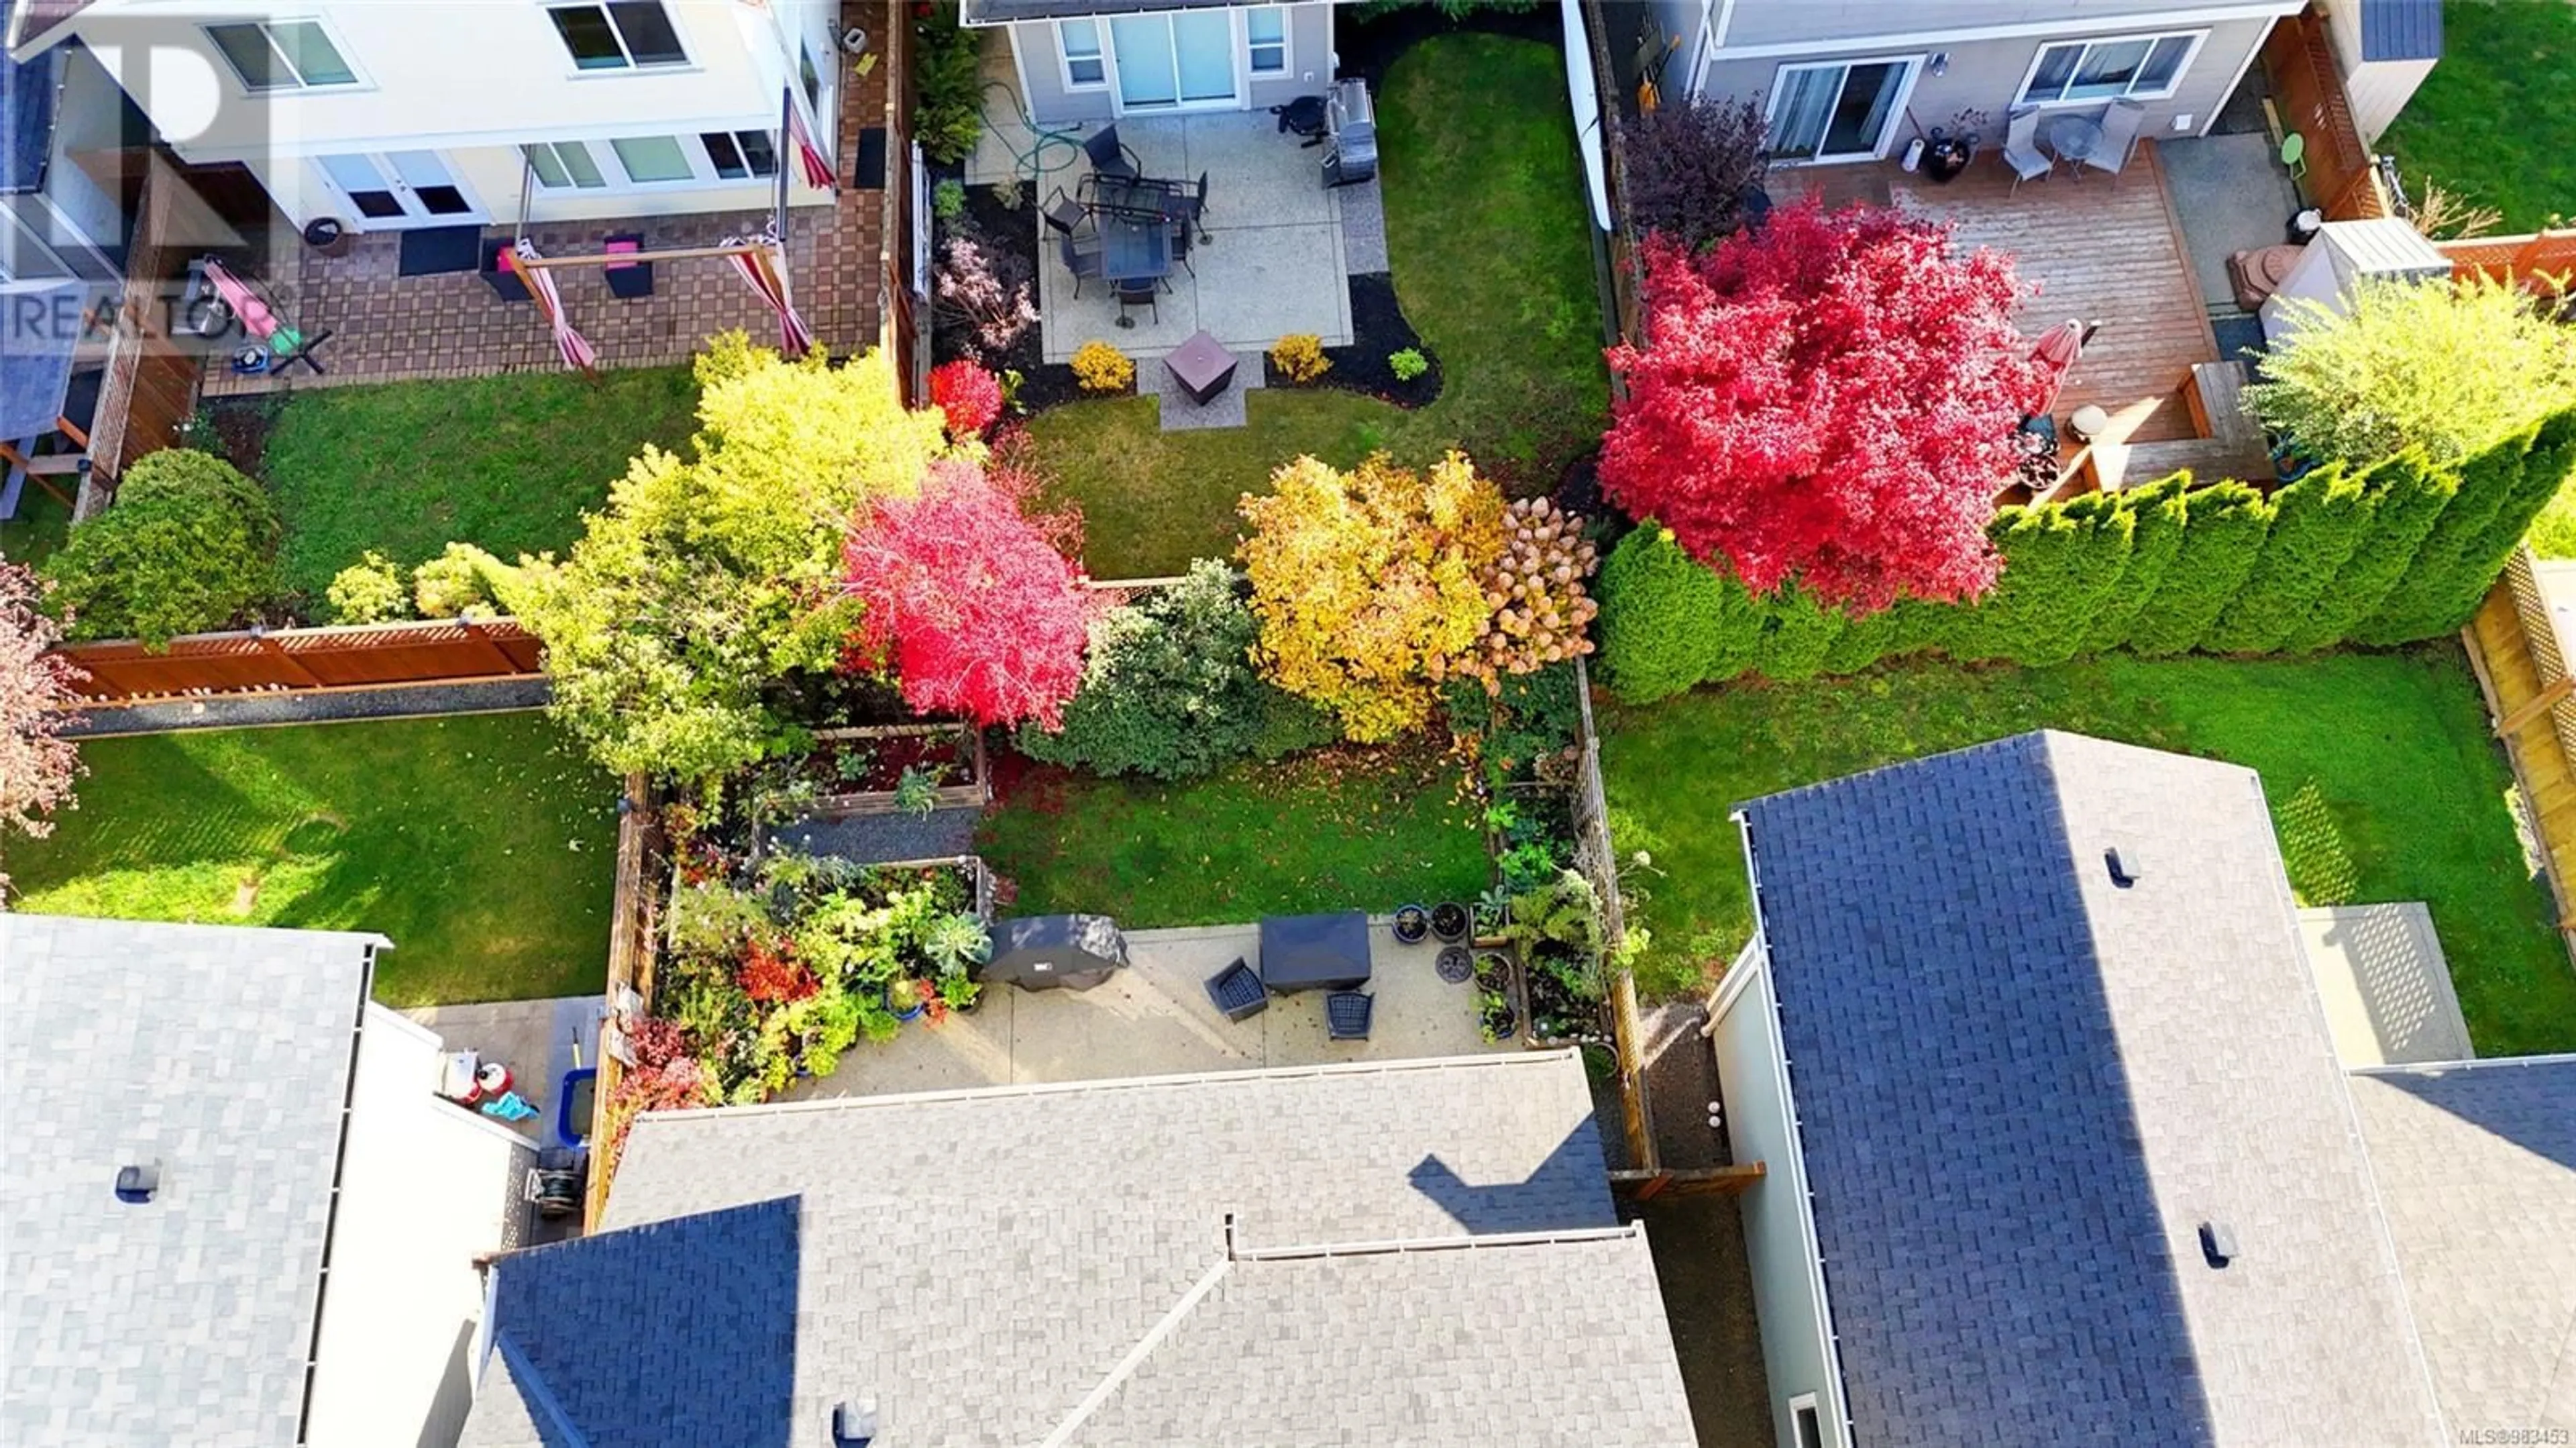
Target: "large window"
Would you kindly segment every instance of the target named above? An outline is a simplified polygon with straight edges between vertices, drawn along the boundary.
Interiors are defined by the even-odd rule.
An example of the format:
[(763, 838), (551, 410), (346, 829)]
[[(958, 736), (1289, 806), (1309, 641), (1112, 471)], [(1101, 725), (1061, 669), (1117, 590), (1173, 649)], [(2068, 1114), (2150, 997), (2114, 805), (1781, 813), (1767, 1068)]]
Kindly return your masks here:
[(1087, 88), (1105, 86), (1107, 77), (1098, 23), (1091, 19), (1070, 19), (1057, 22), (1059, 51), (1065, 71), (1064, 80), (1067, 88)]
[(219, 24), (206, 27), (208, 35), (249, 90), (259, 92), (358, 84), (358, 77), (318, 21), (302, 20)]
[(1284, 75), (1288, 69), (1288, 48), (1285, 11), (1277, 6), (1264, 6), (1245, 10), (1245, 21), (1249, 70), (1255, 76)]
[(712, 184), (775, 177), (779, 166), (775, 134), (765, 130), (735, 130), (672, 136), (621, 137), (604, 143), (566, 140), (525, 144), (521, 149), (539, 187), (549, 190), (614, 190)]
[(576, 66), (583, 70), (606, 70), (686, 64), (687, 57), (668, 13), (660, 0), (609, 0), (603, 4), (580, 4), (551, 7), (549, 14)]
[(586, 143), (575, 141), (527, 143), (522, 149), (539, 185), (548, 189), (603, 189), (609, 183)]
[(700, 139), (718, 178), (738, 180), (756, 177), (767, 178), (776, 175), (776, 150), (769, 133), (755, 130), (701, 133)]
[(697, 172), (679, 138), (670, 136), (616, 138), (610, 144), (631, 182), (641, 185), (697, 180)]
[(2021, 103), (2042, 105), (2096, 103), (2118, 98), (2151, 99), (2171, 95), (2206, 32), (2052, 43), (2041, 49), (2021, 92)]

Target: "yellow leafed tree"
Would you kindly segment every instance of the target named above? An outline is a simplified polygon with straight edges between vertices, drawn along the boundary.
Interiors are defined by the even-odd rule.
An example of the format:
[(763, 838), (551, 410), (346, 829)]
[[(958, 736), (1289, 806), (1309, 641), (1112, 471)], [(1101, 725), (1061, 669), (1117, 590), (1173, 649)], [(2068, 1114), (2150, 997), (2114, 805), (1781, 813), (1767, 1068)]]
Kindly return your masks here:
[(1493, 614), (1479, 578), (1502, 552), (1504, 504), (1498, 489), (1454, 451), (1425, 473), (1398, 467), (1380, 453), (1346, 474), (1305, 456), (1276, 471), (1271, 495), (1243, 497), (1238, 508), (1253, 530), (1241, 548), (1260, 628), (1254, 658), (1277, 685), (1333, 711), (1353, 742), (1383, 742), (1428, 723), (1436, 690), (1479, 643)]

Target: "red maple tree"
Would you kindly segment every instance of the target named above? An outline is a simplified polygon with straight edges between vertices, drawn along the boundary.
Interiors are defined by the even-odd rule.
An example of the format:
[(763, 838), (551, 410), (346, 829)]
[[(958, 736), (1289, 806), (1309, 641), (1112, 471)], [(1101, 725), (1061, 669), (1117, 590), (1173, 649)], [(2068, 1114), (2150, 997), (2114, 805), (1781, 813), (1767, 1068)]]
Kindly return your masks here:
[(942, 410), (949, 434), (957, 439), (981, 435), (1000, 416), (1005, 404), (1003, 389), (995, 375), (973, 361), (961, 358), (935, 367), (929, 377), (932, 402)]
[(1985, 249), (1958, 256), (1947, 228), (1880, 207), (1828, 212), (1814, 198), (1774, 212), (1759, 233), (1740, 233), (1698, 257), (1661, 238), (1647, 238), (1643, 292), (1649, 345), (1613, 348), (1609, 362), (1626, 383), (1598, 469), (1605, 494), (1634, 516), (1658, 519), (1697, 558), (1730, 567), (1758, 594), (1796, 581), (1855, 614), (1883, 609), (1901, 594), (1941, 601), (1976, 597), (1994, 583), (2000, 564), (1985, 535), (1995, 493), (2015, 471), (2012, 428), (2043, 392), (2040, 372), (2011, 319), (2022, 293), (2009, 256)]
[(844, 553), (846, 585), (865, 607), (848, 662), (861, 668), (893, 663), (905, 699), (916, 711), (955, 713), (983, 726), (1033, 719), (1049, 730), (1061, 728), (1062, 708), (1079, 683), (1095, 600), (1061, 547), (1079, 527), (1072, 515), (1031, 517), (1027, 507), (1027, 473), (1005, 467), (989, 474), (971, 464), (952, 460), (934, 465), (916, 497), (878, 499), (855, 523)]

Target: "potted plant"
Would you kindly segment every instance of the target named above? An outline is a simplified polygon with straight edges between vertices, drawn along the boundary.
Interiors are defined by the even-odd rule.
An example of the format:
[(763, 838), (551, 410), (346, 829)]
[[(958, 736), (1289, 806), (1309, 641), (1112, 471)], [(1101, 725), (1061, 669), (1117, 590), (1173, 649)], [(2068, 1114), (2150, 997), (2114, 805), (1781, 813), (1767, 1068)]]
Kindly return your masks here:
[(1469, 979), (1473, 971), (1471, 951), (1465, 945), (1445, 945), (1439, 950), (1435, 963), (1436, 973), (1442, 981), (1452, 984), (1463, 983)]
[(1479, 994), (1479, 1030), (1481, 1038), (1489, 1044), (1497, 1044), (1512, 1037), (1517, 1030), (1518, 1020), (1509, 998), (1500, 990), (1482, 990)]
[(1455, 902), (1443, 902), (1432, 909), (1429, 920), (1430, 932), (1443, 943), (1456, 943), (1464, 940), (1472, 921), (1466, 905)]
[(1395, 939), (1402, 944), (1419, 944), (1426, 938), (1431, 928), (1431, 913), (1419, 904), (1404, 904), (1395, 911), (1392, 926)]
[(887, 1010), (900, 1022), (910, 1022), (922, 1016), (928, 1008), (927, 1000), (931, 992), (924, 982), (910, 977), (898, 977), (884, 987), (884, 1002)]
[(1934, 127), (1929, 131), (1923, 165), (1924, 175), (1938, 183), (1947, 183), (1963, 173), (1974, 157), (1979, 140), (1979, 131), (1989, 119), (1984, 111), (1964, 108), (1954, 116), (1947, 127)]

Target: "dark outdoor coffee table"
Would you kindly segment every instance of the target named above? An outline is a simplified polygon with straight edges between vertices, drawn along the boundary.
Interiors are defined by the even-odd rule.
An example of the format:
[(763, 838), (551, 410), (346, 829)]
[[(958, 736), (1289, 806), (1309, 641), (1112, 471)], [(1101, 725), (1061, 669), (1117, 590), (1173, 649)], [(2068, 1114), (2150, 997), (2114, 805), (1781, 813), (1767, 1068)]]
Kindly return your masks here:
[(1201, 329), (1164, 358), (1166, 369), (1196, 403), (1204, 406), (1233, 382), (1238, 359), (1220, 345), (1210, 333)]

